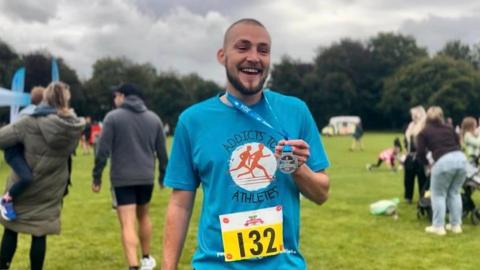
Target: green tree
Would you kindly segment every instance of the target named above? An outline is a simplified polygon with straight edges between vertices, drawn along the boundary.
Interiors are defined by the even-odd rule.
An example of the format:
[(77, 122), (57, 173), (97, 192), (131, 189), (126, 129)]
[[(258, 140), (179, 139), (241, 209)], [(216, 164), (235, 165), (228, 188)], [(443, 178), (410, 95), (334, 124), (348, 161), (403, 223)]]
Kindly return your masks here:
[[(126, 58), (103, 58), (96, 61), (93, 67), (93, 73), (91, 79), (87, 81), (84, 85), (87, 104), (86, 106), (85, 115), (92, 115), (96, 120), (100, 120), (104, 118), (105, 114), (113, 108), (112, 88), (122, 83), (128, 82), (138, 85), (142, 90), (145, 96), (148, 97), (153, 89), (156, 76), (156, 69), (150, 64), (136, 64)], [(153, 106), (153, 103), (146, 97), (145, 99), (148, 106)]]
[(454, 40), (446, 43), (444, 47), (437, 53), (437, 55), (442, 56), (447, 56), (457, 60), (463, 60), (469, 63), (474, 63), (474, 59), (469, 45), (468, 44), (464, 44), (459, 40)]
[(425, 107), (436, 105), (442, 106), (446, 115), (451, 116), (455, 122), (459, 122), (464, 115), (478, 115), (479, 112), (478, 105), (480, 101), (479, 89), (480, 75), (469, 63), (461, 60), (455, 60), (449, 57), (438, 56), (432, 59), (422, 59), (416, 62), (401, 68), (385, 81), (385, 87), (380, 106), (388, 116), (393, 127), (400, 127), (409, 120), (409, 108), (418, 105), (424, 105)]
[[(38, 86), (46, 87), (52, 82), (51, 69), (51, 65), (52, 55), (46, 51), (38, 51), (23, 55), (22, 59), (26, 68), (25, 87), (25, 92), (30, 92), (33, 87)], [(84, 106), (85, 98), (82, 85), (77, 75), (76, 71), (71, 68), (64, 62), (62, 58), (57, 59), (59, 70), (60, 80), (66, 83), (70, 86), (71, 98), (71, 106), (80, 114), (82, 113), (82, 109)]]
[(275, 90), (288, 95), (296, 96), (302, 98), (306, 97), (304, 80), (306, 75), (312, 72), (314, 68), (313, 65), (314, 64), (301, 62), (300, 60), (294, 60), (288, 56), (282, 56), (280, 63), (273, 65), (270, 79), (268, 83), (268, 87)]
[(20, 58), (12, 48), (6, 43), (0, 40), (0, 87), (10, 89), (11, 85), (11, 81), (14, 73), (16, 69), (20, 66)]
[(349, 108), (353, 108), (357, 106), (356, 102), (358, 101), (357, 92), (353, 81), (344, 73), (340, 73), (330, 72), (319, 83), (319, 88), (321, 91), (314, 91), (312, 99), (320, 101), (313, 111), (320, 115), (319, 119), (322, 126), (327, 124), (329, 118), (338, 115), (342, 115), (349, 111)]
[[(21, 65), (19, 56), (16, 53), (8, 44), (0, 40), (0, 87), (7, 88), (5, 89), (10, 89), (11, 85), (12, 78), (15, 71)], [(0, 125), (9, 121), (9, 107), (0, 107)]]
[[(314, 65), (313, 76), (305, 76), (305, 87), (307, 95), (307, 101), (319, 125), (325, 125), (328, 119), (327, 117), (336, 114), (352, 114), (359, 115), (365, 120), (371, 118), (373, 102), (369, 97), (372, 83), (371, 72), (371, 57), (370, 53), (360, 41), (356, 41), (349, 39), (342, 39), (339, 43), (335, 43), (328, 47), (319, 49), (319, 53), (314, 60)], [(322, 104), (322, 109), (312, 109), (319, 104)], [(369, 128), (371, 126), (369, 121), (364, 121)], [(346, 99), (340, 101), (340, 96)], [(338, 103), (331, 103), (334, 99)], [(358, 100), (352, 103), (353, 98)], [(338, 81), (344, 79), (344, 83)]]
[(193, 102), (198, 102), (209, 98), (223, 91), (219, 85), (212, 81), (202, 79), (199, 75), (195, 74), (189, 74), (180, 78), (184, 88), (187, 91), (191, 93)]
[[(46, 87), (52, 81), (51, 72), (51, 59), (52, 57), (50, 53), (46, 51), (37, 51), (23, 55), (23, 60), (26, 71), (25, 78), (25, 91), (28, 92), (35, 86), (41, 86)], [(60, 73), (60, 66), (59, 71)]]
[(428, 57), (427, 49), (418, 47), (415, 40), (412, 36), (408, 36), (392, 33), (379, 33), (368, 41), (367, 47), (371, 54), (372, 60), (373, 70), (377, 79), (382, 81), (385, 77), (390, 75), (403, 65), (411, 63), (421, 58)]
[(378, 107), (384, 90), (384, 80), (391, 75), (402, 66), (409, 64), (419, 59), (428, 57), (427, 50), (418, 46), (415, 39), (411, 36), (406, 36), (401, 34), (389, 33), (380, 33), (368, 40), (367, 47), (371, 55), (371, 74), (372, 82), (365, 94), (363, 93), (364, 100), (368, 100), (369, 108), (364, 108), (369, 112), (367, 122), (373, 122), (378, 123), (373, 127), (382, 128), (388, 127), (388, 122), (382, 109)]
[(180, 113), (194, 102), (192, 93), (187, 90), (177, 74), (170, 72), (167, 73), (162, 73), (155, 79), (154, 86), (154, 94), (150, 97), (155, 105), (153, 109), (161, 118), (163, 122), (169, 124), (173, 133)]
[(480, 69), (480, 42), (478, 43), (473, 45), (472, 48), (471, 52), (472, 58), (472, 62), (474, 66), (477, 70)]

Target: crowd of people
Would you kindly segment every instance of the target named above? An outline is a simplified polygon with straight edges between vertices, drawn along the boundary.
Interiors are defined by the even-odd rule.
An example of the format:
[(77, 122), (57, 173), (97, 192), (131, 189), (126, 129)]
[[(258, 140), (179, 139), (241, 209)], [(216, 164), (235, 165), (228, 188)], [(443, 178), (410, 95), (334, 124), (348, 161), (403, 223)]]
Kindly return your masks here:
[(452, 126), (452, 121), (445, 118), (442, 109), (437, 106), (430, 107), (427, 111), (421, 106), (417, 106), (410, 109), (411, 120), (406, 129), (404, 134), (405, 154), (402, 155), (402, 147), (398, 138), (395, 139), (393, 147), (383, 150), (380, 154), (376, 164), (367, 164), (367, 169), (371, 171), (385, 162), (389, 168), (395, 171), (397, 167), (396, 163), (403, 166), (404, 172), (404, 199), (407, 204), (412, 204), (414, 195), (415, 179), (417, 179), (418, 196), (419, 200), (429, 197), (431, 203), (432, 217), (432, 225), (425, 228), (425, 232), (443, 236), (449, 231), (457, 234), (462, 232), (462, 199), (461, 194), (467, 175), (467, 168), (470, 166), (478, 168), (480, 151), (480, 135), (476, 118), (469, 116), (464, 118), (459, 129)]
[[(182, 252), (198, 187), (202, 187), (204, 196), (197, 238), (198, 244), (192, 259), (193, 269), (306, 269), (306, 262), (299, 249), (300, 221), (300, 194), (319, 205), (323, 204), (329, 197), (329, 178), (325, 171), (330, 164), (312, 115), (303, 101), (264, 88), (270, 65), (271, 36), (265, 27), (255, 19), (240, 19), (225, 31), (223, 43), (217, 54), (217, 61), (225, 67), (227, 81), (224, 93), (192, 106), (180, 114), (169, 162), (167, 158), (165, 128), (160, 118), (146, 107), (141, 89), (134, 84), (124, 83), (114, 88), (112, 94), (115, 107), (103, 120), (101, 136), (95, 136), (91, 119), (77, 117), (69, 106), (70, 94), (68, 85), (54, 81), (46, 88), (32, 89), (32, 105), (25, 109), (20, 119), (0, 129), (0, 147), (5, 153), (5, 160), (13, 170), (1, 201), (1, 222), (5, 228), (0, 249), (0, 269), (9, 269), (16, 249), (18, 232), (32, 235), (30, 254), (31, 269), (43, 269), (47, 235), (60, 233), (60, 217), (63, 199), (70, 180), (72, 155), (80, 141), (83, 154), (90, 154), (93, 140), (95, 144), (91, 188), (94, 193), (101, 192), (103, 171), (110, 158), (110, 178), (114, 206), (120, 225), (121, 241), (129, 270), (152, 270), (158, 265), (151, 253), (150, 244), (153, 230), (149, 215), (149, 208), (155, 181), (155, 164), (158, 160), (158, 184), (172, 189), (165, 220), (162, 269), (176, 269)], [(463, 120), (461, 138), (445, 120), (441, 107), (431, 107), (426, 111), (420, 106), (411, 109), (411, 120), (405, 132), (405, 159), (398, 159), (403, 147), (397, 138), (392, 147), (381, 152), (376, 163), (368, 166), (369, 171), (385, 163), (395, 171), (400, 161), (404, 167), (405, 201), (412, 204), (416, 178), (419, 196), (424, 196), (425, 190), (430, 187), (433, 213), (432, 224), (424, 231), (445, 236), (447, 229), (456, 234), (462, 232), (460, 189), (466, 177), (465, 165), (469, 160), (478, 166), (480, 140), (475, 119), (469, 116)], [(360, 123), (355, 130), (351, 151), (362, 148), (363, 129)], [(468, 161), (462, 151), (461, 142), (465, 145)], [(449, 223), (445, 224), (448, 207)], [(138, 246), (143, 254), (136, 255)]]
[[(241, 19), (230, 26), (225, 33), (223, 44), (217, 54), (217, 61), (226, 68), (226, 92), (186, 109), (179, 118), (168, 166), (165, 138), (165, 128), (159, 117), (145, 106), (141, 89), (127, 82), (115, 88), (112, 93), (115, 108), (105, 116), (100, 137), (95, 138), (94, 161), (91, 190), (95, 193), (100, 192), (102, 185), (102, 172), (110, 158), (110, 178), (113, 200), (120, 225), (121, 241), (129, 270), (151, 270), (158, 266), (150, 252), (150, 245), (153, 228), (149, 216), (149, 206), (154, 185), (155, 163), (158, 158), (158, 184), (173, 189), (167, 209), (161, 269), (177, 269), (185, 239), (197, 189), (201, 185), (204, 193), (203, 209), (199, 224), (198, 245), (192, 260), (193, 269), (306, 269), (306, 262), (299, 249), (300, 213), (300, 194), (320, 205), (328, 199), (329, 179), (325, 171), (330, 164), (312, 115), (303, 101), (264, 88), (270, 65), (271, 37), (264, 25), (255, 19)], [(29, 108), (30, 112), (15, 122), (0, 129), (0, 149), (5, 150), (6, 160), (13, 169), (0, 205), (1, 215), (0, 221), (5, 227), (0, 250), (0, 269), (9, 269), (15, 252), (18, 233), (32, 234), (30, 257), (31, 269), (42, 269), (46, 250), (46, 235), (60, 233), (60, 217), (63, 197), (66, 193), (70, 177), (72, 156), (79, 142), (85, 156), (91, 153), (93, 131), (91, 119), (77, 117), (69, 105), (70, 93), (67, 84), (53, 81), (40, 95), (39, 103)], [(138, 245), (143, 253), (137, 256)]]

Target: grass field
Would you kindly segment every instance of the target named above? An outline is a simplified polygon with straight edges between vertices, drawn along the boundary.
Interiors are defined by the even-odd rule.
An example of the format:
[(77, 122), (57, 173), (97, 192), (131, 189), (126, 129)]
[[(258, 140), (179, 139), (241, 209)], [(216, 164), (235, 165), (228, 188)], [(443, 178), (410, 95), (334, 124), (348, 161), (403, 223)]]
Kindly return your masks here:
[[(319, 207), (306, 200), (302, 201), (301, 228), (301, 248), (310, 269), (478, 269), (480, 262), (480, 226), (473, 226), (470, 220), (465, 220), (463, 235), (448, 235), (444, 237), (431, 236), (424, 233), (424, 227), (428, 225), (426, 219), (417, 220), (415, 206), (406, 204), (402, 201), (399, 205), (399, 220), (394, 220), (390, 217), (370, 216), (368, 209), (370, 203), (380, 199), (397, 197), (402, 198), (403, 192), (403, 172), (395, 173), (388, 171), (385, 167), (375, 172), (367, 172), (364, 165), (369, 162), (375, 162), (379, 151), (391, 145), (395, 134), (367, 133), (364, 137), (365, 151), (352, 153), (347, 150), (351, 142), (351, 137), (324, 138), (324, 143), (329, 155), (332, 165), (328, 171), (331, 181), (331, 195), (327, 203)], [(70, 195), (66, 197), (62, 218), (62, 235), (48, 237), (47, 255), (44, 269), (50, 270), (83, 269), (87, 270), (100, 269), (113, 270), (126, 268), (120, 241), (119, 228), (115, 212), (111, 208), (111, 201), (107, 174), (104, 175), (104, 185), (101, 194), (93, 194), (90, 188), (93, 157), (79, 154), (74, 160), (73, 186), (70, 190)], [(164, 215), (170, 191), (156, 188), (151, 207), (151, 213), (154, 229), (152, 254), (161, 261)], [(197, 223), (201, 200), (198, 195), (195, 210), (179, 269), (190, 269), (190, 259), (196, 244)], [(30, 242), (29, 236), (21, 236), (12, 269), (28, 269), (28, 253)], [(8, 173), (5, 163), (1, 161), (0, 170), (0, 183), (2, 186)], [(475, 203), (480, 204), (479, 191), (474, 194)]]

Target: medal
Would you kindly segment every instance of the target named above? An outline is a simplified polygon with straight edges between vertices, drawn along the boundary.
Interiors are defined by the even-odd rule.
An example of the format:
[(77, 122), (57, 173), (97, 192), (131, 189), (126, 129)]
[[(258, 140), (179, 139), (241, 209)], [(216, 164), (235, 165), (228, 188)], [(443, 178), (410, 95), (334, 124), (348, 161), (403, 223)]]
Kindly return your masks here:
[(290, 174), (294, 172), (298, 167), (298, 159), (294, 156), (292, 147), (289, 145), (284, 145), (282, 149), (282, 152), (278, 160), (278, 167), (281, 172), (285, 174)]
[[(238, 110), (247, 116), (262, 124), (267, 127), (281, 135), (284, 139), (288, 141), (289, 136), (286, 130), (277, 128), (273, 126), (268, 122), (259, 114), (254, 110), (232, 95), (230, 95), (227, 90), (226, 95), (227, 100)], [(297, 157), (293, 153), (293, 147), (289, 145), (285, 145), (282, 147), (282, 151), (277, 161), (278, 168), (282, 173), (286, 174), (290, 174), (294, 172), (298, 167), (298, 161)], [(278, 118), (274, 113), (271, 107), (266, 95), (264, 95), (265, 101), (270, 111), (278, 124), (280, 124), (280, 120)]]

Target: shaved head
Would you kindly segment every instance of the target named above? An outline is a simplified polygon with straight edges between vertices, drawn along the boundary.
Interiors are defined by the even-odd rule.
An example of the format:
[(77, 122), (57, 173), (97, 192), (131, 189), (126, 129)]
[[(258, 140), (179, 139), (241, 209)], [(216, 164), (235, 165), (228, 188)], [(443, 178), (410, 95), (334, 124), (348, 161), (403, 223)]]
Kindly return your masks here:
[(264, 25), (255, 19), (246, 18), (235, 22), (225, 32), (223, 48), (219, 49), (217, 53), (217, 60), (226, 67), (227, 83), (227, 89), (245, 97), (247, 96), (262, 97), (259, 94), (262, 90), (269, 71), (271, 39), (269, 34)]
[(249, 18), (244, 18), (235, 22), (231, 25), (229, 27), (226, 31), (224, 37), (224, 42), (223, 46), (225, 49), (226, 45), (231, 38), (231, 30), (236, 26), (242, 24), (246, 24), (255, 25), (263, 28), (266, 30), (265, 26), (262, 23), (255, 19)]

